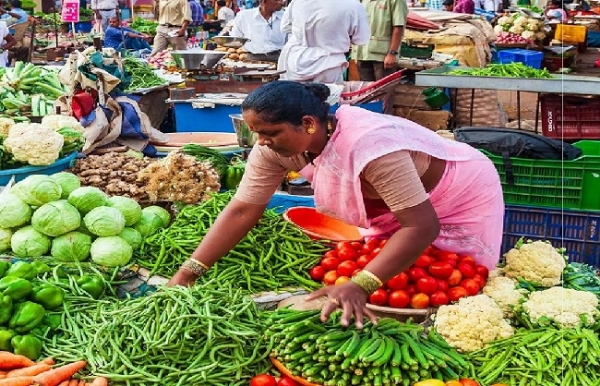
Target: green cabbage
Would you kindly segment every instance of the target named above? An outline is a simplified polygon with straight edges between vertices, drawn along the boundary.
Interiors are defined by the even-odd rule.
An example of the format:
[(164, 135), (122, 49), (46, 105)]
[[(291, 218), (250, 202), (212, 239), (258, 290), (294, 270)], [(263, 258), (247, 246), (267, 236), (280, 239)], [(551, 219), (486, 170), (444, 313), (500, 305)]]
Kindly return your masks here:
[(49, 252), (51, 244), (51, 239), (47, 236), (34, 229), (33, 226), (26, 226), (16, 231), (11, 238), (11, 247), (14, 254), (18, 257), (24, 258), (28, 257), (33, 258), (43, 256)]
[(61, 186), (62, 191), (61, 198), (66, 200), (70, 194), (75, 190), (81, 186), (80, 178), (71, 173), (67, 172), (60, 172), (49, 176)]
[(141, 206), (133, 199), (127, 197), (115, 196), (109, 198), (106, 205), (117, 209), (121, 211), (125, 218), (125, 226), (131, 226), (139, 221), (141, 217), (142, 211)]
[(86, 227), (92, 234), (103, 237), (112, 236), (117, 236), (122, 231), (125, 226), (125, 218), (119, 209), (103, 206), (92, 209), (84, 218), (84, 222)]
[(43, 175), (32, 175), (15, 184), (11, 189), (11, 193), (17, 196), (30, 205), (38, 207), (46, 203), (58, 200), (61, 198), (62, 190), (61, 186), (49, 176)]
[(149, 206), (145, 208), (144, 207), (143, 212), (155, 213), (153, 214), (157, 215), (160, 218), (162, 225), (161, 227), (166, 227), (169, 225), (170, 221), (170, 216), (169, 212), (165, 209), (161, 207), (157, 206)]
[(94, 208), (106, 205), (108, 199), (108, 195), (107, 195), (99, 189), (94, 187), (80, 187), (71, 192), (68, 197), (68, 202), (75, 207), (83, 214), (90, 212)]
[(113, 236), (109, 237), (98, 237), (92, 244), (90, 252), (92, 260), (97, 264), (108, 267), (113, 267), (126, 265), (131, 260), (133, 253), (133, 247), (126, 241), (118, 236)]
[(121, 233), (118, 236), (122, 238), (128, 242), (132, 247), (135, 251), (136, 250), (140, 247), (143, 240), (142, 236), (141, 235), (137, 230), (133, 228), (125, 227)]
[(81, 222), (81, 218), (79, 213), (75, 207), (71, 205), (65, 200), (58, 200), (60, 201), (51, 202), (43, 205), (34, 212), (31, 220), (32, 226), (38, 231), (52, 237), (59, 236), (79, 228)]
[[(13, 232), (10, 229), (0, 228), (0, 252), (4, 252), (11, 249), (10, 244), (10, 243)], [(141, 235), (140, 237), (140, 242), (141, 240)]]
[(162, 219), (154, 212), (150, 211), (145, 211), (144, 208), (140, 220), (132, 227), (139, 232), (143, 238), (148, 237), (153, 234), (159, 229), (164, 227)]
[(91, 236), (77, 231), (73, 231), (55, 238), (52, 240), (51, 255), (58, 260), (66, 262), (83, 261), (89, 257), (92, 241)]
[(0, 227), (5, 228), (11, 228), (20, 226), (29, 222), (33, 212), (30, 206), (17, 196), (11, 193), (9, 193), (0, 195)]

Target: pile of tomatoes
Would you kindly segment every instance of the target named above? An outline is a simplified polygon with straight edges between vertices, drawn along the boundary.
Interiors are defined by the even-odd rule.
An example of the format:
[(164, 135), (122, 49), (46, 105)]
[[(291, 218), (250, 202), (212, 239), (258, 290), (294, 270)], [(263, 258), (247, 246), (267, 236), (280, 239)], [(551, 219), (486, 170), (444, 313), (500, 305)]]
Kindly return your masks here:
[[(445, 305), (464, 297), (478, 294), (485, 284), (489, 272), (485, 266), (478, 265), (472, 257), (459, 255), (455, 253), (443, 251), (430, 245), (408, 270), (393, 277), (381, 288), (370, 295), (369, 300), (371, 304), (396, 308), (411, 308), (420, 309)], [(318, 264), (308, 272), (313, 280), (321, 282), (327, 285), (332, 285), (344, 283), (366, 266), (381, 250), (388, 240), (371, 239), (365, 242), (350, 242), (346, 241), (338, 242), (333, 250), (326, 252)]]
[(284, 376), (278, 379), (268, 374), (261, 374), (254, 377), (250, 380), (249, 386), (301, 386), (297, 382), (290, 378), (286, 376)]

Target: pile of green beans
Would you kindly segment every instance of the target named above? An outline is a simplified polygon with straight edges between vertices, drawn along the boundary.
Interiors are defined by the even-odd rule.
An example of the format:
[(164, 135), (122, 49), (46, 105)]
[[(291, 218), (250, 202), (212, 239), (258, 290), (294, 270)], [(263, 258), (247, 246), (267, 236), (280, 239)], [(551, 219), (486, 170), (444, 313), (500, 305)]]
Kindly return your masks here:
[(519, 62), (513, 62), (515, 63), (503, 64), (490, 64), (483, 68), (457, 69), (449, 72), (450, 75), (463, 75), (470, 76), (493, 77), (531, 78), (544, 79), (553, 78), (553, 75), (549, 73), (546, 69), (536, 69), (525, 65)]
[[(271, 210), (267, 210), (257, 225), (242, 239), (240, 243), (210, 269), (200, 281), (210, 280), (226, 286), (231, 284), (255, 293), (266, 291), (275, 291), (291, 287), (296, 288), (315, 289), (321, 285), (308, 277), (308, 270), (316, 264), (328, 248), (322, 243), (313, 241), (295, 226), (283, 220), (282, 216)], [(139, 264), (157, 274), (168, 277), (172, 276), (192, 253), (231, 198), (231, 193), (219, 193), (200, 205), (183, 207), (170, 227), (162, 230), (145, 240), (140, 250)]]
[(83, 359), (87, 361), (90, 375), (107, 377), (112, 385), (141, 386), (157, 385), (168, 386), (197, 385), (247, 385), (250, 378), (271, 368), (268, 358), (272, 345), (264, 336), (264, 330), (254, 301), (239, 289), (217, 288), (209, 282), (206, 286), (162, 288), (148, 296), (118, 301), (112, 300), (94, 300), (88, 297), (69, 297), (69, 303), (61, 314), (61, 323), (54, 335), (45, 334), (43, 355), (55, 358), (59, 362), (70, 362)]
[(129, 92), (147, 88), (159, 86), (167, 84), (167, 81), (155, 74), (154, 69), (144, 62), (135, 58), (126, 57), (122, 60), (127, 73), (131, 75), (131, 82), (125, 91)]
[(594, 386), (600, 384), (600, 341), (597, 334), (591, 330), (583, 328), (569, 329), (561, 329), (553, 327), (545, 327), (532, 330), (522, 329), (511, 337), (493, 342), (485, 348), (470, 353), (466, 356), (475, 366), (474, 374), (479, 380), (482, 385), (501, 383), (517, 386), (550, 386), (563, 385)]

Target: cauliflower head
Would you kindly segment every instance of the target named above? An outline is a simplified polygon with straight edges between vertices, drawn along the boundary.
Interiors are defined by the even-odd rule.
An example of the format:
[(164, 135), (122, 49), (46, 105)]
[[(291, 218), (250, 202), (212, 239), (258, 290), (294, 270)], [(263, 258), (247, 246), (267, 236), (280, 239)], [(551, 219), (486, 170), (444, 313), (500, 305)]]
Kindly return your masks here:
[(501, 26), (508, 25), (512, 25), (513, 22), (511, 18), (507, 16), (503, 16), (499, 18), (497, 22), (497, 25)]
[(525, 30), (521, 35), (522, 37), (526, 39), (533, 40), (535, 39), (535, 33), (533, 31)]
[(59, 158), (59, 154), (64, 144), (64, 139), (62, 135), (39, 124), (33, 123), (26, 124), (18, 124), (12, 127), (7, 138), (3, 141), (7, 150), (11, 153), (17, 161), (28, 163), (35, 166), (44, 166), (52, 164)]
[(547, 324), (547, 322), (553, 322), (558, 325), (565, 328), (574, 328), (580, 325), (593, 325), (598, 316), (598, 298), (593, 293), (560, 287), (553, 287), (548, 289), (531, 293), (528, 300), (523, 303), (523, 310), (533, 324)]
[(527, 291), (517, 289), (515, 283), (512, 279), (502, 276), (495, 275), (494, 277), (490, 276), (482, 290), (483, 294), (487, 295), (495, 301), (499, 305), (503, 312), (505, 318), (513, 318), (515, 310), (525, 298), (523, 293)]
[(504, 29), (502, 25), (496, 25), (494, 28), (494, 33), (495, 31), (496, 35), (499, 35), (504, 32)]
[(52, 130), (57, 131), (60, 129), (67, 127), (75, 130), (83, 134), (84, 129), (77, 119), (71, 116), (53, 114), (53, 115), (44, 116), (40, 124)]
[(529, 20), (528, 18), (524, 16), (520, 16), (515, 19), (513, 23), (513, 26), (521, 26), (523, 27), (528, 24)]
[(509, 32), (514, 34), (519, 35), (524, 32), (524, 30), (523, 26), (519, 25), (512, 25), (514, 26), (510, 27)]
[(530, 19), (527, 24), (526, 27), (527, 30), (536, 32), (539, 28), (539, 25), (537, 21), (533, 19)]
[(0, 117), (0, 138), (4, 138), (8, 137), (9, 132), (11, 128), (11, 127), (15, 125), (15, 123), (12, 119), (5, 117)]
[(457, 304), (441, 306), (435, 316), (434, 325), (439, 334), (443, 336), (447, 343), (461, 352), (471, 352), (482, 348), (488, 343), (503, 338), (511, 337), (514, 333), (514, 329), (504, 318), (502, 309), (493, 299), (483, 294), (470, 297), (461, 298)]
[(548, 242), (540, 241), (537, 241), (523, 244), (520, 248), (514, 248), (505, 254), (506, 264), (504, 269), (505, 275), (510, 278), (522, 278), (536, 285), (544, 287), (551, 287), (560, 284), (562, 272), (566, 266), (565, 258)]

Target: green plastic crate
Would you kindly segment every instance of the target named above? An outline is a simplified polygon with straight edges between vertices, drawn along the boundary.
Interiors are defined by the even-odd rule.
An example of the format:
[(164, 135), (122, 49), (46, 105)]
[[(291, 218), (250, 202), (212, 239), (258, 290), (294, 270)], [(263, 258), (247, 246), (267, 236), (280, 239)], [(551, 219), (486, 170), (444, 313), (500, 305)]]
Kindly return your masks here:
[(506, 204), (529, 205), (540, 207), (593, 210), (600, 210), (600, 141), (591, 141), (585, 140), (573, 144), (583, 151), (583, 155), (577, 159), (569, 161), (510, 158), (514, 177), (514, 184), (508, 184), (507, 181), (504, 162), (501, 156), (497, 156), (482, 150), (493, 162), (500, 176)]

